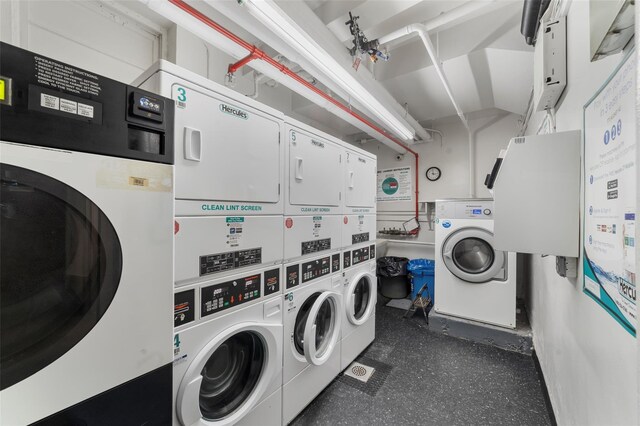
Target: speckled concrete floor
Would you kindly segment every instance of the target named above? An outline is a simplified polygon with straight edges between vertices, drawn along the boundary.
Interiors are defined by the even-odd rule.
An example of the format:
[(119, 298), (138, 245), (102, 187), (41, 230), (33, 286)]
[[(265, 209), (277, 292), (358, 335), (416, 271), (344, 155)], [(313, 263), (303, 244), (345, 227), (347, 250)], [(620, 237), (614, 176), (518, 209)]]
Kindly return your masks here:
[(455, 338), (429, 331), (421, 315), (407, 320), (402, 319), (402, 311), (379, 305), (377, 309), (376, 340), (361, 356), (390, 365), (391, 370), (379, 390), (372, 396), (346, 383), (345, 378), (335, 380), (293, 421), (292, 426), (331, 425), (396, 425), (547, 425), (551, 424), (533, 359), (529, 356)]

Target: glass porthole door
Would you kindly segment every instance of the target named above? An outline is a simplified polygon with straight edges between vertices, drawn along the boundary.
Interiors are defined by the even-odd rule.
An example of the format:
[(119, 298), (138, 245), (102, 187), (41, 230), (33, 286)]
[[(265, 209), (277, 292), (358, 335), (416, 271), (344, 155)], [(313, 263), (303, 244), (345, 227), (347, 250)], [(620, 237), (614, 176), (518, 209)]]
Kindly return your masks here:
[(493, 234), (486, 230), (479, 228), (462, 228), (449, 236), (443, 245), (442, 252), (443, 262), (451, 273), (462, 280), (472, 283), (483, 283), (496, 278), (505, 267), (506, 261), (506, 253), (493, 249)]
[(375, 306), (376, 288), (376, 278), (370, 273), (364, 272), (356, 276), (351, 282), (347, 293), (348, 297), (346, 304), (347, 316), (350, 322), (356, 325), (361, 325), (369, 319)]
[(44, 369), (80, 342), (101, 319), (116, 295), (122, 272), (122, 249), (115, 229), (107, 216), (92, 200), (68, 185), (49, 176), (21, 167), (0, 163), (0, 306), (0, 383), (3, 390)]
[(341, 295), (326, 291), (315, 293), (305, 300), (298, 313), (294, 331), (294, 346), (297, 352), (304, 357), (310, 364), (321, 365), (332, 355), (340, 336), (341, 315), (339, 309), (341, 302)]

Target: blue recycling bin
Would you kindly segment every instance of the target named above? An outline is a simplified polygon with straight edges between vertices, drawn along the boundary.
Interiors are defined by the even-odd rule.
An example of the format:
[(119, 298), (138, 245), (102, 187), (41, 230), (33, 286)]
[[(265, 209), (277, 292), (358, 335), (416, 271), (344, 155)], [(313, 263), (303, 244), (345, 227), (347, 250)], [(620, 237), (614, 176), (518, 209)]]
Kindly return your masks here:
[[(412, 284), (411, 297), (413, 301), (418, 296), (418, 292), (426, 282), (427, 288), (428, 294), (431, 299), (432, 306), (434, 302), (434, 289), (435, 283), (434, 279), (435, 265), (435, 261), (427, 259), (413, 259), (408, 262), (407, 271), (411, 273), (412, 277)], [(423, 297), (427, 295), (424, 291)]]

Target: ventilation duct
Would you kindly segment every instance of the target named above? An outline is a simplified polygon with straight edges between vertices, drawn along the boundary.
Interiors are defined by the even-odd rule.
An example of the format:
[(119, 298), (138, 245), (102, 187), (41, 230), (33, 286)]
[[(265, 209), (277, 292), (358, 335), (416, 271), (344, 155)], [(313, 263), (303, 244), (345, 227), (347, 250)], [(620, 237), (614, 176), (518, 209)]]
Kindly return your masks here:
[(529, 45), (534, 45), (536, 40), (536, 36), (539, 26), (540, 20), (550, 4), (550, 0), (524, 0), (521, 24), (521, 33), (525, 38), (526, 43)]

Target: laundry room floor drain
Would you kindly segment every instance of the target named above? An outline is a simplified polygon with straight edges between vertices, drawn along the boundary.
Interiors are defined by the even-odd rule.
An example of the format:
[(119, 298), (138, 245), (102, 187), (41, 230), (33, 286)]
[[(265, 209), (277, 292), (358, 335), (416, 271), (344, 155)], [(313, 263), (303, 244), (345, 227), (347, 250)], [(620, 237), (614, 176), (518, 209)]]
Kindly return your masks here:
[(375, 371), (375, 368), (364, 365), (357, 362), (354, 362), (345, 370), (344, 375), (354, 378), (362, 382), (367, 383), (370, 378)]

